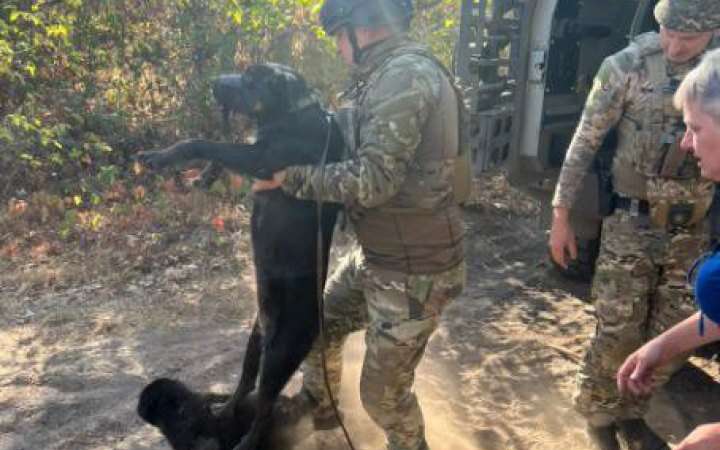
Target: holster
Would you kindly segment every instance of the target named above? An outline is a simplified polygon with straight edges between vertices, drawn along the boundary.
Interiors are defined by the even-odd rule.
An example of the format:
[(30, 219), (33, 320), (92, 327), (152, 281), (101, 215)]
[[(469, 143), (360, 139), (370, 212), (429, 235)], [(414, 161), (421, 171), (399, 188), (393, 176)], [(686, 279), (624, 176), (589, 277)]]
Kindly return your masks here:
[(348, 102), (348, 103), (339, 108), (334, 114), (335, 120), (339, 127), (343, 137), (345, 145), (344, 148), (343, 160), (349, 159), (356, 155), (357, 140), (356, 131), (356, 109), (353, 103)]
[(615, 195), (613, 181), (612, 166), (616, 151), (618, 136), (617, 129), (612, 129), (605, 137), (599, 151), (596, 155), (593, 162), (592, 171), (597, 174), (598, 196), (598, 215), (601, 217), (607, 217), (613, 214), (615, 207)]
[(615, 210), (615, 194), (613, 191), (612, 181), (607, 177), (603, 177), (601, 173), (598, 176), (598, 214), (602, 217), (607, 217), (613, 214)]
[(650, 219), (654, 227), (670, 230), (679, 228), (692, 226), (702, 221), (705, 217), (707, 213), (707, 209), (704, 205), (694, 202), (678, 202), (670, 203), (669, 201), (659, 200), (661, 201), (650, 202)]

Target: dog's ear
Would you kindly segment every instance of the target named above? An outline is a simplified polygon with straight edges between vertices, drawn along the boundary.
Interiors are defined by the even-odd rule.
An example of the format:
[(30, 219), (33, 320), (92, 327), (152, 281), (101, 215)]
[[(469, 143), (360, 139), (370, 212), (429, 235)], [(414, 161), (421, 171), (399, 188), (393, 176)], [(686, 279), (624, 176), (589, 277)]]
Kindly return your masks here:
[(273, 77), (273, 91), (279, 95), (278, 99), (282, 104), (284, 110), (289, 111), (295, 109), (297, 105), (301, 103), (310, 93), (306, 83), (302, 76), (286, 66), (277, 65), (275, 68), (275, 73)]
[(147, 385), (143, 390), (140, 395), (137, 408), (137, 412), (140, 417), (147, 422), (158, 427), (160, 421), (168, 416), (180, 416), (183, 412), (184, 404), (193, 398), (193, 394), (181, 383), (177, 381), (165, 378), (160, 378)]
[(243, 77), (239, 74), (221, 74), (213, 80), (212, 88), (213, 96), (223, 110), (223, 114), (228, 114), (229, 112), (244, 111), (243, 103), (244, 99), (242, 97)]
[(162, 384), (161, 380), (155, 380), (143, 389), (139, 397), (137, 408), (137, 412), (140, 417), (151, 425), (157, 426), (158, 407), (162, 397)]

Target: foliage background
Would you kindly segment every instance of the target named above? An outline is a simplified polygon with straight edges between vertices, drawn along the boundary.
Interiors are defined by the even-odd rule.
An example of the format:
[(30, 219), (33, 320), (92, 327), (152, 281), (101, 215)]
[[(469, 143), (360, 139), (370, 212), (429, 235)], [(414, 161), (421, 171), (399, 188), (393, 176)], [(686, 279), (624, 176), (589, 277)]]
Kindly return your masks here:
[[(0, 201), (46, 190), (65, 199), (72, 199), (69, 206), (83, 209), (102, 202), (110, 188), (120, 182), (130, 182), (129, 156), (139, 150), (163, 146), (186, 136), (220, 138), (220, 120), (210, 95), (209, 81), (219, 73), (241, 70), (246, 64), (271, 60), (296, 66), (329, 100), (339, 89), (344, 73), (333, 46), (316, 23), (321, 0), (316, 0), (5, 0), (0, 7)], [(439, 55), (448, 60), (455, 40), (458, 6), (455, 0), (416, 0), (417, 15), (413, 26), (415, 35), (432, 46)]]

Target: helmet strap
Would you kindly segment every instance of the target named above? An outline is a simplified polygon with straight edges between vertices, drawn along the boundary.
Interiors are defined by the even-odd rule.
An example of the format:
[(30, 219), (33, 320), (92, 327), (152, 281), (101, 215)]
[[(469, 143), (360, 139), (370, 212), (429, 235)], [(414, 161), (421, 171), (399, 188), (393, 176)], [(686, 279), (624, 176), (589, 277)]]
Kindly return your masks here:
[(349, 42), (352, 48), (352, 55), (353, 63), (356, 64), (359, 62), (360, 58), (361, 50), (358, 44), (357, 37), (355, 30), (355, 28), (352, 24), (348, 23), (345, 27)]

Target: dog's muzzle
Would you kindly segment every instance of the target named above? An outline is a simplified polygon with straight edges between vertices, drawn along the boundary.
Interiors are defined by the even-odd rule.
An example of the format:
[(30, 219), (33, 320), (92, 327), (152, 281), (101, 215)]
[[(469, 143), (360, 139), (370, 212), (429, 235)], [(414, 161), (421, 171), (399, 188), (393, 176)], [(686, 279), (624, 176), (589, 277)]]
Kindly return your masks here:
[(247, 111), (248, 107), (243, 101), (243, 97), (242, 93), (243, 87), (243, 75), (239, 74), (228, 74), (221, 75), (214, 80), (212, 89), (214, 98), (222, 108), (225, 114), (232, 112), (238, 112), (242, 113)]

